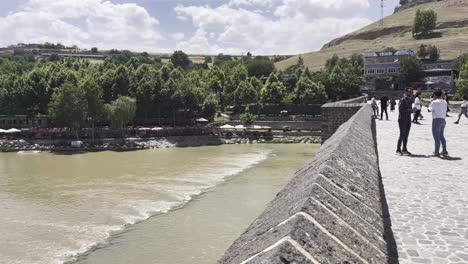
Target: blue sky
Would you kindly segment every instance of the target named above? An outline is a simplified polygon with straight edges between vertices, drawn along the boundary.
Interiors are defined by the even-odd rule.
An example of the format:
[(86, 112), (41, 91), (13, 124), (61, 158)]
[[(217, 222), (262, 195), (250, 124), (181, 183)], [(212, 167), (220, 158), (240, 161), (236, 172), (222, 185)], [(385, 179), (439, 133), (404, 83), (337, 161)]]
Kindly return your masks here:
[[(215, 54), (219, 53), (240, 54), (250, 51), (254, 54), (295, 54), (317, 50), (326, 42), (376, 21), (380, 19), (380, 0), (137, 0), (133, 1), (125, 0), (0, 0), (0, 47), (18, 43), (57, 42), (69, 45), (75, 44), (84, 48), (96, 46), (101, 49), (117, 48), (153, 52), (171, 52), (175, 50), (182, 50), (188, 53), (205, 54)], [(385, 0), (385, 15), (390, 15), (399, 0)]]

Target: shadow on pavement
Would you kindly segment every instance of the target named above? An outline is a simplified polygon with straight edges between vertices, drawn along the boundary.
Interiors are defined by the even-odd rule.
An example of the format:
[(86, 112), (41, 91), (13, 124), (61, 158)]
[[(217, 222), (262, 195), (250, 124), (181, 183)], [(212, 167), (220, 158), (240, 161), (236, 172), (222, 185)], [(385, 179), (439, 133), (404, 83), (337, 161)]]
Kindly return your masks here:
[(440, 159), (450, 161), (458, 161), (463, 159), (460, 157), (449, 157), (445, 156), (447, 157), (440, 157)]

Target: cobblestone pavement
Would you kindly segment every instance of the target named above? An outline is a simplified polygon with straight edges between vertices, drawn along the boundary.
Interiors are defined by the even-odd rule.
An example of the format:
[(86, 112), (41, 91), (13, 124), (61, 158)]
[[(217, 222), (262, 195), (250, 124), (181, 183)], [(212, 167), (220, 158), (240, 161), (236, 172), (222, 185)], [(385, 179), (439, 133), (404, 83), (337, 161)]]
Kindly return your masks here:
[(455, 125), (455, 113), (450, 113), (445, 132), (450, 158), (445, 159), (432, 156), (434, 146), (431, 129), (431, 113), (424, 107), (422, 112), (424, 117), (420, 125), (413, 124), (409, 138), (408, 149), (414, 156), (399, 156), (395, 154), (399, 130), (397, 120), (397, 112), (389, 113), (390, 121), (377, 120), (377, 137), (381, 170), (394, 232), (398, 247), (400, 264), (415, 263), (468, 263), (468, 119), (463, 117), (459, 125)]

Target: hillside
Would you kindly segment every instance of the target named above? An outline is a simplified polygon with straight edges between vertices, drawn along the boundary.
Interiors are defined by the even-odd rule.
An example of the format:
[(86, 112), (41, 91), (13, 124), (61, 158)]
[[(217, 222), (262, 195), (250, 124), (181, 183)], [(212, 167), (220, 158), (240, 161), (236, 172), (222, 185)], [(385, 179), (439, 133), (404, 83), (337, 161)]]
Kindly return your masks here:
[[(399, 11), (392, 15), (385, 18), (383, 27), (377, 22), (369, 25), (361, 29), (344, 36), (336, 39), (324, 45), (320, 51), (303, 54), (300, 55), (303, 59), (306, 66), (313, 70), (319, 70), (334, 53), (340, 56), (349, 56), (355, 53), (362, 53), (366, 51), (376, 51), (391, 47), (398, 49), (407, 48), (415, 50), (422, 44), (428, 44), (435, 45), (441, 50), (441, 59), (452, 59), (458, 56), (462, 52), (468, 52), (468, 0), (446, 0), (442, 1), (427, 3), (407, 8)], [(415, 13), (417, 9), (428, 9), (430, 8), (437, 12), (438, 16), (438, 22), (435, 32), (437, 37), (426, 39), (417, 40), (412, 37), (411, 29)], [(276, 63), (276, 67), (283, 70), (288, 67), (297, 63), (298, 55), (289, 59)]]

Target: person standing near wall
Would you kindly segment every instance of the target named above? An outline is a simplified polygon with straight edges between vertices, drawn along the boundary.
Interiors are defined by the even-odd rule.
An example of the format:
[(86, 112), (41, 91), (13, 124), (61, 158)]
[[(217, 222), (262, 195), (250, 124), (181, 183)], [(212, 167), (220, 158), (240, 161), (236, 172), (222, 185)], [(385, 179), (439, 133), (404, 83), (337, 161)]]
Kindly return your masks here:
[(380, 101), (381, 105), (381, 116), (380, 120), (383, 120), (383, 115), (385, 111), (386, 119), (387, 121), (388, 119), (388, 114), (387, 110), (389, 98), (388, 97), (384, 95), (381, 99)]
[[(412, 106), (413, 100), (412, 102), (412, 97), (413, 93), (412, 89), (407, 89), (403, 99), (401, 99), (399, 103), (399, 114), (398, 121), (399, 125), (400, 135), (398, 140), (396, 153), (402, 155), (411, 155), (407, 148), (408, 139), (411, 126), (411, 115), (413, 111)], [(401, 148), (403, 144), (403, 149)]]
[[(443, 92), (439, 89), (434, 90), (434, 100), (430, 106), (432, 114), (433, 119), (432, 124), (432, 131), (435, 143), (435, 150), (433, 154), (437, 156), (441, 155), (444, 156), (448, 156), (446, 141), (444, 136), (444, 132), (446, 124), (446, 120), (445, 120), (447, 113), (447, 102), (442, 98)], [(440, 146), (442, 143), (442, 152), (439, 154)]]
[(372, 97), (371, 102), (371, 106), (373, 110), (373, 116), (376, 118), (378, 118), (379, 112), (378, 106), (375, 98), (376, 97)]
[(390, 111), (393, 112), (395, 110), (396, 102), (394, 98), (392, 97), (390, 101)]
[(459, 122), (463, 114), (467, 119), (468, 117), (468, 96), (463, 96), (463, 101), (460, 107), (460, 112), (458, 118), (458, 119), (455, 123), (455, 124), (459, 124)]
[(414, 102), (413, 104), (413, 108), (414, 114), (413, 123), (420, 124), (418, 121), (418, 117), (422, 116), (421, 115), (421, 102), (419, 96), (420, 98), (420, 94), (418, 91), (415, 96)]

